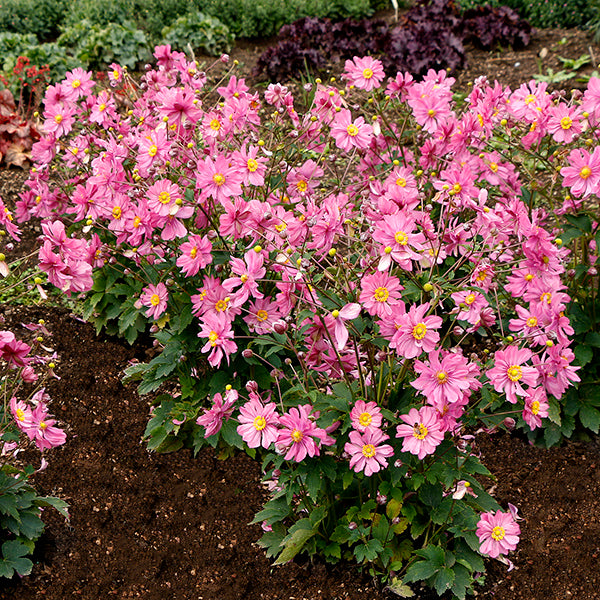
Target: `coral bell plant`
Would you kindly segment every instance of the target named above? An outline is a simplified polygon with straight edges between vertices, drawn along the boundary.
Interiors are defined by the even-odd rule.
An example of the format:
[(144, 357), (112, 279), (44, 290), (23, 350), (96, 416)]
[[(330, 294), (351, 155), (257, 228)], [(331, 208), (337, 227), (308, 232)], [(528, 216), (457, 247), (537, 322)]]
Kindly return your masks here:
[[(19, 218), (44, 218), (40, 266), (66, 294), (86, 292), (86, 317), (131, 341), (148, 328), (161, 352), (147, 363), (132, 364), (126, 375), (146, 394), (173, 379), (169, 392), (157, 396), (146, 432), (149, 448), (164, 451), (209, 443), (225, 457), (235, 446), (262, 457), (270, 498), (254, 520), (265, 529), (260, 544), (281, 564), (302, 551), (329, 561), (354, 560), (398, 588), (417, 580), (462, 599), (484, 572), (483, 555), (502, 559), (519, 541), (515, 512), (504, 513), (479, 480), (488, 473), (477, 457), (475, 433), (486, 436), (509, 418), (527, 432), (561, 420), (560, 397), (580, 379), (570, 344), (569, 297), (565, 281), (571, 251), (559, 241), (551, 207), (564, 211), (598, 192), (594, 116), (600, 105), (593, 91), (568, 101), (549, 95), (543, 84), (532, 83), (515, 91), (479, 79), (463, 102), (456, 99), (448, 73), (431, 71), (419, 82), (404, 72), (385, 82), (377, 59), (359, 57), (347, 63), (346, 81), (305, 85), (304, 112), (286, 86), (271, 84), (262, 97), (234, 75), (211, 88), (208, 74), (183, 55), (162, 45), (139, 84), (115, 67), (112, 89), (98, 89), (88, 75), (76, 94), (67, 81), (50, 88), (45, 99), (45, 135), (33, 148), (36, 164), (17, 208)], [(572, 127), (573, 135), (557, 143), (553, 138)], [(547, 167), (544, 185), (537, 183), (540, 166)]]

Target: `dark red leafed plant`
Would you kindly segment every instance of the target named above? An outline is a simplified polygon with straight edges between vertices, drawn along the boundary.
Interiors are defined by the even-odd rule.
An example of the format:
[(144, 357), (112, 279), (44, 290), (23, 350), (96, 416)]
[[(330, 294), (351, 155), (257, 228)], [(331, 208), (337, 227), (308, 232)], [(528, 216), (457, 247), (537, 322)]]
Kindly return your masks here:
[(265, 51), (258, 62), (254, 75), (264, 74), (271, 80), (278, 81), (296, 77), (308, 70), (318, 70), (328, 63), (335, 63), (361, 54), (380, 57), (387, 73), (392, 75), (399, 71), (407, 71), (416, 77), (423, 77), (429, 69), (445, 68), (453, 71), (465, 65), (465, 42), (471, 42), (480, 47), (490, 48), (496, 44), (521, 48), (529, 43), (531, 25), (518, 17), (517, 13), (506, 7), (496, 8), (484, 7), (461, 14), (452, 0), (421, 0), (404, 15), (399, 25), (391, 28), (385, 21), (367, 19), (356, 21), (349, 19), (335, 23), (328, 19), (304, 18), (281, 28), (278, 43)]

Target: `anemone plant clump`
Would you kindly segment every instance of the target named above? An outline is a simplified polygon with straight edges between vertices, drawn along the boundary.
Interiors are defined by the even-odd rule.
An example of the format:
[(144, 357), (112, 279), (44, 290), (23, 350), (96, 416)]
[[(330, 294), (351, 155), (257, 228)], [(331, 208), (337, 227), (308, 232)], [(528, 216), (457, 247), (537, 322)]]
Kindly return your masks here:
[[(303, 551), (332, 561), (353, 559), (403, 593), (416, 580), (462, 599), (483, 576), (482, 554), (503, 560), (516, 547), (520, 527), (515, 506), (502, 511), (478, 477), (488, 473), (473, 450), (478, 436), (505, 425), (532, 432), (566, 418), (559, 400), (580, 379), (569, 337), (574, 332), (566, 315), (570, 300), (565, 281), (571, 254), (558, 237), (559, 217), (595, 197), (600, 181), (596, 126), (600, 109), (599, 80), (592, 80), (585, 95), (566, 101), (548, 94), (545, 85), (532, 82), (513, 91), (479, 78), (464, 101), (456, 101), (448, 73), (431, 71), (418, 83), (406, 72), (385, 81), (382, 64), (369, 56), (346, 61), (343, 84), (316, 81), (304, 86), (303, 114), (296, 110), (298, 100), (284, 85), (271, 84), (262, 97), (234, 75), (213, 87), (195, 63), (167, 46), (156, 47), (157, 67), (148, 69), (139, 85), (115, 64), (108, 75), (114, 88), (97, 90), (90, 73), (72, 73), (45, 94), (44, 137), (33, 148), (35, 167), (17, 206), (18, 219), (44, 218), (40, 266), (65, 294), (86, 292), (85, 315), (97, 325), (132, 340), (148, 327), (161, 351), (152, 361), (131, 365), (126, 374), (146, 394), (171, 381), (170, 392), (156, 396), (146, 436), (150, 450), (166, 451), (209, 444), (225, 456), (236, 447), (262, 458), (270, 499), (256, 516), (265, 532), (260, 544), (281, 564)], [(586, 240), (586, 261), (596, 260), (596, 245)]]

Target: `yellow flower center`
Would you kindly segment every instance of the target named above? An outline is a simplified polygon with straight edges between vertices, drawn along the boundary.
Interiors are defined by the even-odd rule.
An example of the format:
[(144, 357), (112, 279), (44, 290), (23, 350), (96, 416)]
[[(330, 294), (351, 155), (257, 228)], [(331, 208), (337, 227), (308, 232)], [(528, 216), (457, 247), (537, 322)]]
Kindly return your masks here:
[(375, 446), (371, 444), (365, 444), (367, 445), (363, 445), (362, 452), (363, 456), (367, 458), (371, 458), (375, 456), (376, 452)]
[(492, 161), (489, 165), (490, 169), (495, 173), (498, 171), (498, 167), (497, 163), (493, 162)]
[(438, 382), (441, 384), (445, 383), (447, 380), (447, 373), (442, 371), (439, 371), (437, 375)]
[(157, 154), (158, 150), (157, 146), (155, 145), (151, 145), (148, 150), (148, 154), (152, 157), (153, 157)]
[(264, 417), (260, 415), (259, 415), (254, 418), (254, 419), (253, 423), (254, 427), (257, 431), (261, 431), (266, 427), (267, 423)]
[(211, 346), (216, 346), (217, 340), (218, 340), (218, 336), (217, 332), (213, 331), (212, 330), (209, 334), (208, 338), (211, 344)]
[(349, 124), (347, 128), (347, 133), (352, 137), (354, 137), (358, 135), (358, 129), (356, 125), (352, 124)]
[(413, 337), (417, 340), (420, 340), (424, 338), (426, 334), (427, 330), (426, 326), (425, 324), (421, 322), (414, 326), (412, 332)]
[(516, 365), (513, 365), (509, 367), (507, 371), (507, 375), (510, 380), (514, 382), (519, 381), (522, 377), (522, 370), (520, 366)]
[(98, 108), (99, 111), (102, 112), (106, 109), (106, 105), (107, 104), (101, 103)]
[(459, 193), (462, 191), (462, 187), (460, 183), (455, 183), (453, 186), (453, 190), (455, 193)]
[(373, 77), (373, 71), (369, 68), (365, 68), (363, 71), (363, 77), (368, 80), (369, 79)]
[(368, 427), (371, 424), (372, 420), (372, 416), (368, 412), (365, 412), (361, 413), (358, 420), (360, 425), (364, 427)]
[(167, 204), (169, 203), (171, 199), (170, 194), (166, 191), (164, 191), (159, 194), (158, 201), (163, 204)]
[(426, 426), (425, 427), (422, 423), (418, 423), (414, 425), (413, 430), (413, 437), (418, 438), (416, 439), (423, 440), (428, 434), (428, 430)]
[(257, 161), (254, 159), (250, 158), (247, 162), (247, 167), (250, 172), (255, 172), (259, 166)]
[(20, 408), (16, 410), (16, 419), (20, 421), (24, 421), (25, 419), (25, 412), (21, 409)]
[(80, 87), (81, 83), (79, 79), (74, 79), (76, 80), (73, 80), (72, 84), (71, 84), (74, 89), (78, 89), (76, 88)]
[(40, 429), (45, 430), (47, 428), (47, 424), (43, 421), (42, 420), (39, 424)]
[(219, 120), (215, 118), (216, 119), (212, 119), (210, 123), (210, 126), (212, 130), (217, 131), (221, 128), (221, 124)]
[(566, 116), (561, 119), (560, 123), (561, 127), (563, 130), (567, 130), (571, 128), (572, 124), (572, 120), (570, 117)]
[(407, 184), (406, 178), (400, 177), (396, 179), (396, 185), (398, 185), (400, 187), (405, 187)]
[(378, 302), (386, 302), (389, 296), (389, 291), (384, 287), (379, 287), (375, 290), (374, 295), (374, 299)]
[(257, 321), (262, 322), (266, 321), (268, 318), (268, 313), (265, 309), (261, 309), (259, 310), (258, 310), (256, 315)]
[(218, 312), (224, 312), (228, 307), (228, 299), (219, 299), (215, 304), (215, 310)]
[(536, 317), (529, 317), (526, 322), (526, 325), (531, 328), (536, 327), (538, 323), (538, 321)]
[(160, 298), (158, 294), (153, 294), (150, 299), (150, 302), (152, 306), (156, 306), (160, 304)]
[(303, 438), (303, 434), (300, 430), (296, 429), (294, 429), (291, 434), (291, 439), (296, 443), (300, 442)]
[(476, 297), (475, 296), (473, 293), (470, 293), (465, 299), (465, 304), (470, 305), (474, 302)]
[(397, 244), (402, 245), (402, 246), (407, 245), (408, 241), (408, 236), (405, 232), (401, 231), (397, 231), (395, 234), (394, 238)]
[(190, 257), (194, 259), (197, 255), (197, 251), (198, 251), (196, 247), (193, 247), (190, 251)]
[(242, 283), (246, 283), (247, 282), (249, 277), (248, 276), (247, 274), (242, 274), (240, 277), (240, 279)]
[(136, 229), (140, 227), (142, 221), (140, 217), (139, 216), (135, 216), (133, 221), (133, 225)]
[(113, 70), (112, 74), (115, 80), (118, 80), (120, 77), (120, 73), (117, 69)]
[(303, 180), (300, 180), (296, 185), (297, 188), (299, 192), (304, 192), (307, 190), (308, 186), (307, 182)]
[(535, 95), (531, 94), (529, 94), (525, 99), (525, 104), (529, 105), (530, 104), (536, 101), (536, 99)]
[(542, 293), (540, 297), (540, 302), (546, 302), (547, 304), (551, 304), (552, 294), (549, 292), (544, 292), (546, 293)]
[(497, 527), (494, 527), (491, 533), (491, 537), (496, 541), (498, 541), (502, 540), (505, 536), (505, 530), (504, 528), (500, 526), (495, 526)]
[(63, 118), (64, 117), (60, 114), (56, 114), (58, 115), (55, 115), (54, 119), (57, 124), (60, 124), (62, 122)]
[(434, 117), (436, 115), (436, 111), (433, 109), (429, 109), (428, 112), (428, 116), (430, 117)]
[(219, 186), (223, 185), (225, 182), (225, 178), (222, 174), (218, 173), (217, 173), (213, 176), (213, 180), (216, 185)]
[(113, 218), (117, 219), (117, 220), (121, 218), (122, 213), (122, 209), (118, 206), (115, 206), (112, 211), (112, 214)]
[(580, 177), (585, 180), (590, 177), (590, 176), (592, 172), (589, 166), (585, 166), (581, 169), (580, 173)]
[(283, 231), (287, 228), (287, 224), (286, 223), (282, 221), (282, 222), (276, 225), (275, 224), (275, 229), (279, 232)]

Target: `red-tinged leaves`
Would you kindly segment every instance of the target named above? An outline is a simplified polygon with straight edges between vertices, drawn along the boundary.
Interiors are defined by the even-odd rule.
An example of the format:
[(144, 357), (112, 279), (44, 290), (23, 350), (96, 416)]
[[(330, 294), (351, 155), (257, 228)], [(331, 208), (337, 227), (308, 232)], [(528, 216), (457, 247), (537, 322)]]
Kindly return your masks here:
[(418, 78), (426, 74), (429, 69), (448, 69), (452, 72), (465, 65), (465, 42), (470, 41), (479, 47), (490, 48), (498, 44), (521, 48), (529, 43), (531, 26), (510, 9), (485, 7), (468, 11), (461, 15), (452, 0), (421, 0), (404, 15), (399, 25), (391, 28), (385, 21), (367, 19), (356, 21), (349, 19), (335, 23), (328, 19), (304, 18), (281, 28), (277, 45), (270, 48), (260, 57), (254, 75), (264, 74), (274, 82), (300, 76), (308, 70), (317, 71), (329, 63), (335, 63), (358, 56), (375, 56), (380, 58), (388, 75), (394, 76), (398, 71), (406, 71)]

